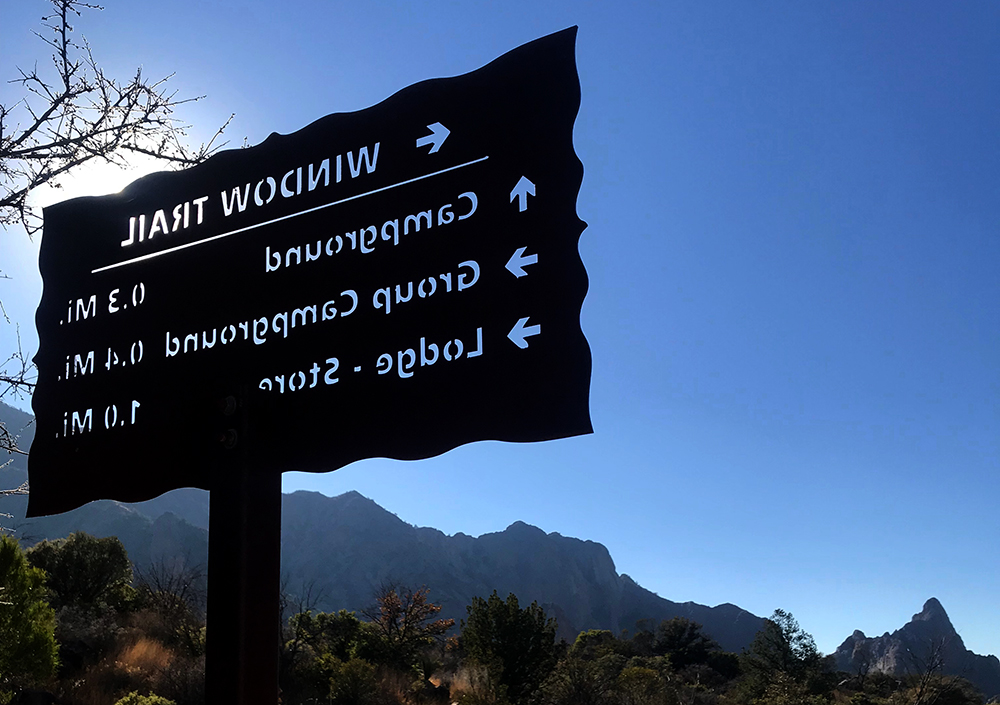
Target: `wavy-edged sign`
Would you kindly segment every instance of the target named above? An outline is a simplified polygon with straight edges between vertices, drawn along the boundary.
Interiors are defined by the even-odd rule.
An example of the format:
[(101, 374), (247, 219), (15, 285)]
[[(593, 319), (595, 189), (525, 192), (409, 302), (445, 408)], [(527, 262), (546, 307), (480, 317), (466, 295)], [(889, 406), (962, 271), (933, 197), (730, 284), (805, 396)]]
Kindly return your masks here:
[(274, 134), (257, 147), (220, 153), (195, 168), (146, 176), (115, 195), (73, 199), (45, 209), (40, 264), (45, 289), (37, 313), (39, 381), (32, 402), (38, 425), (29, 458), (29, 516), (61, 512), (98, 498), (138, 501), (183, 486), (210, 488), (234, 452), (260, 468), (325, 472), (368, 457), (423, 459), (476, 440), (538, 441), (589, 433), (590, 351), (579, 322), (588, 279), (577, 246), (585, 225), (575, 210), (583, 169), (573, 147), (573, 127), (580, 103), (574, 27), (524, 45), (467, 75), (418, 83), (363, 111), (329, 115), (288, 136)]

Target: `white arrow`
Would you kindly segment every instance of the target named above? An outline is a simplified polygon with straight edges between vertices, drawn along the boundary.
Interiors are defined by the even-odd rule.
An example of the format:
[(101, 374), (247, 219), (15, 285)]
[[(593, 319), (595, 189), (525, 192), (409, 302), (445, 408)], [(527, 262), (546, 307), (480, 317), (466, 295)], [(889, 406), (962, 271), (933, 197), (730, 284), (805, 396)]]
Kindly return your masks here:
[(510, 194), (510, 201), (513, 202), (516, 196), (518, 202), (519, 212), (524, 212), (527, 208), (527, 195), (535, 196), (535, 184), (523, 176), (522, 176)]
[(525, 317), (518, 320), (508, 335), (508, 338), (521, 349), (526, 349), (528, 346), (527, 337), (538, 335), (540, 334), (540, 325), (525, 326), (530, 317)]
[(536, 264), (539, 257), (535, 254), (525, 256), (524, 254), (526, 247), (520, 247), (514, 253), (505, 266), (515, 277), (520, 278), (527, 275), (523, 268), (529, 265)]
[(450, 130), (438, 122), (426, 126), (432, 131), (432, 135), (427, 135), (416, 140), (416, 147), (420, 148), (428, 145), (432, 145), (428, 153), (432, 154), (438, 151), (450, 134)]

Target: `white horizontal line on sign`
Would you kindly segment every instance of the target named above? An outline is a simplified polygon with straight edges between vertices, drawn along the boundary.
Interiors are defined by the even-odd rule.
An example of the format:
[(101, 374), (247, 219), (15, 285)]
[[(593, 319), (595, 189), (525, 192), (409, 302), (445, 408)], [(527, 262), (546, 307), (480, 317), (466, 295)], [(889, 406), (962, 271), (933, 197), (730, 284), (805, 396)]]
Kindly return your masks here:
[(474, 160), (386, 186), (294, 213), (199, 240), (190, 242), (95, 269), (90, 273), (94, 274), (147, 260), (230, 236), (320, 210), (419, 181), (462, 168), (487, 160), (488, 155)]

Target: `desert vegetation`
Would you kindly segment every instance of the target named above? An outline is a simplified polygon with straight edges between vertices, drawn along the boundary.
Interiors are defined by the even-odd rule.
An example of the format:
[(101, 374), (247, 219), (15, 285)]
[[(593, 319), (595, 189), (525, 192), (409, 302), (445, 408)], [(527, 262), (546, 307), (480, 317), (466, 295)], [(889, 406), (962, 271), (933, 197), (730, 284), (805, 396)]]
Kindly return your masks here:
[[(682, 618), (637, 624), (633, 630), (619, 634), (598, 630), (583, 631), (572, 643), (557, 639), (557, 624), (538, 604), (522, 605), (514, 594), (474, 597), (460, 623), (441, 618), (428, 590), (385, 583), (373, 593), (370, 608), (358, 612), (316, 612), (309, 589), (283, 596), (279, 671), (282, 705), (662, 705), (816, 705), (827, 702), (860, 705), (968, 705), (984, 702), (967, 680), (943, 674), (931, 643), (927, 657), (908, 677), (888, 676), (867, 665), (853, 674), (836, 671), (831, 658), (822, 655), (791, 614), (777, 609), (747, 649), (738, 654), (724, 652), (699, 624)], [(65, 539), (43, 541), (25, 551), (11, 536), (0, 536), (0, 703), (55, 702), (70, 705), (200, 705), (204, 704), (205, 612), (205, 574), (163, 565), (137, 573), (118, 539), (76, 533)]]

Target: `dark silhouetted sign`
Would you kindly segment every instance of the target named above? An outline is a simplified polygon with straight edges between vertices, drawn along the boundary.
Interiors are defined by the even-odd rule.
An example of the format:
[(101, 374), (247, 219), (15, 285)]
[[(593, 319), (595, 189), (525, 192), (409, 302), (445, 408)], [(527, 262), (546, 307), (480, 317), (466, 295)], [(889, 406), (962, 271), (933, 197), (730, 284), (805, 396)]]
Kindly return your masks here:
[(181, 486), (205, 487), (236, 447), (260, 469), (328, 471), (369, 456), (417, 460), (478, 440), (536, 441), (589, 433), (590, 352), (579, 321), (588, 283), (577, 245), (584, 226), (575, 209), (583, 171), (571, 137), (580, 99), (573, 28), (524, 45), (467, 76), (421, 82), (362, 112), (330, 115), (289, 136), (274, 134), (258, 147), (224, 152), (195, 168), (146, 176), (116, 195), (70, 200), (46, 209), (40, 261), (45, 290), (37, 314), (39, 380), (32, 402), (38, 425), (29, 458), (31, 516), (64, 511), (101, 497), (137, 502)]

